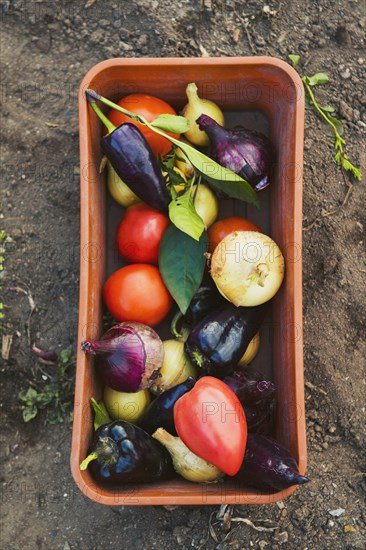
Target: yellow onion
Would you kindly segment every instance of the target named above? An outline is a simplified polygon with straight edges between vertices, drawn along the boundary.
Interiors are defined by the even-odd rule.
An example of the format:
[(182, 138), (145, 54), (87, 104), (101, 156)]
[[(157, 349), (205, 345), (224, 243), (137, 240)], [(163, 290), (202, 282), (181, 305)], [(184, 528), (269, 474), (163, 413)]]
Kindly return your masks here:
[[(212, 190), (207, 186), (203, 184), (200, 184), (197, 192), (195, 198), (194, 203), (195, 209), (203, 221), (206, 229), (210, 227), (214, 222), (218, 215), (218, 201), (216, 196)], [(174, 186), (175, 191), (178, 193), (184, 190), (185, 187), (182, 185)], [(194, 196), (196, 191), (197, 185), (193, 185), (191, 189), (191, 195)]]
[(184, 342), (177, 340), (171, 339), (163, 342), (164, 354), (164, 361), (158, 375), (149, 389), (154, 393), (159, 394), (181, 383), (186, 381), (189, 376), (196, 377), (197, 373), (196, 369), (189, 360), (184, 351)]
[(223, 476), (223, 473), (215, 466), (200, 458), (189, 450), (188, 448), (179, 437), (175, 437), (170, 434), (163, 428), (158, 428), (152, 437), (158, 440), (168, 451), (170, 453), (175, 471), (185, 479), (189, 481), (201, 483), (216, 482)]
[(238, 364), (242, 366), (250, 365), (248, 364), (254, 359), (258, 352), (260, 344), (260, 337), (259, 333), (257, 333), (250, 342), (244, 354), (240, 360)]
[(108, 161), (107, 166), (108, 173), (107, 182), (109, 191), (114, 200), (126, 208), (141, 201), (126, 184), (122, 181), (114, 170), (110, 163)]
[(201, 99), (198, 95), (198, 89), (195, 83), (189, 83), (186, 88), (186, 94), (188, 99), (188, 103), (184, 108), (182, 114), (189, 122), (190, 128), (184, 135), (192, 144), (199, 146), (207, 146), (209, 143), (209, 139), (206, 133), (200, 130), (196, 122), (197, 119), (203, 114), (208, 115), (221, 126), (224, 126), (224, 115), (220, 108), (212, 101), (205, 99)]
[(137, 423), (144, 413), (151, 401), (151, 397), (149, 392), (147, 389), (132, 393), (116, 391), (108, 386), (105, 386), (103, 394), (103, 402), (108, 413), (113, 420), (124, 420), (133, 423)]
[[(197, 193), (195, 197), (194, 204), (196, 211), (200, 216), (204, 223), (206, 228), (209, 228), (213, 224), (216, 219), (218, 215), (218, 201), (216, 196), (212, 190), (207, 186), (203, 184), (200, 184)], [(192, 185), (192, 193), (194, 196), (196, 185)]]
[(192, 177), (194, 173), (194, 168), (190, 161), (183, 151), (178, 147), (176, 149), (176, 155), (180, 158), (176, 158), (175, 165), (185, 176), (188, 179)]
[(250, 231), (235, 231), (226, 236), (215, 249), (211, 258), (211, 275), (218, 289), (222, 295), (236, 306), (256, 306), (264, 303), (271, 299), (279, 289), (284, 277), (285, 266), (283, 256), (277, 244), (268, 236), (258, 232)]

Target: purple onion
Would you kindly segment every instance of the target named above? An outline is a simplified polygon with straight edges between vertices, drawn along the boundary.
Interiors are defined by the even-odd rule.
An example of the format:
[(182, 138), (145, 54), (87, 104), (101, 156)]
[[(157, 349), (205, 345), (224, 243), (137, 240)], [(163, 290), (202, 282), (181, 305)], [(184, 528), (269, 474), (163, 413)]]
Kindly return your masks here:
[(260, 191), (269, 185), (270, 172), (274, 157), (274, 151), (272, 143), (264, 134), (241, 127), (238, 127), (233, 130), (229, 130), (222, 127), (217, 122), (207, 115), (202, 114), (196, 121), (201, 131), (205, 131), (209, 138), (211, 146), (210, 153), (210, 157), (224, 167), (229, 169), (239, 175), (249, 183), (256, 191)]
[(135, 322), (123, 322), (112, 327), (98, 340), (92, 341), (86, 340), (81, 343), (81, 349), (86, 352), (98, 356), (98, 368), (103, 381), (106, 385), (118, 391), (129, 392), (136, 392), (148, 388), (158, 375), (163, 363), (164, 354), (162, 341), (156, 332), (148, 326)]

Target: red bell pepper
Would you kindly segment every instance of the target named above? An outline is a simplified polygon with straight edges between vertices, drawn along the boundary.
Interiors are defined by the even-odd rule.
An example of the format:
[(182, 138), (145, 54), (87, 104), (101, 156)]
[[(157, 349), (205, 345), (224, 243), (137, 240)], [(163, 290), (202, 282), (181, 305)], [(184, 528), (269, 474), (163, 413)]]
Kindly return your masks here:
[(245, 415), (239, 400), (230, 388), (220, 380), (214, 377), (206, 376), (197, 381), (193, 389), (178, 399), (174, 407), (174, 420), (176, 429), (179, 436), (190, 450), (199, 457), (214, 465), (226, 474), (233, 476), (238, 472), (242, 464), (245, 452), (247, 436), (247, 425)]

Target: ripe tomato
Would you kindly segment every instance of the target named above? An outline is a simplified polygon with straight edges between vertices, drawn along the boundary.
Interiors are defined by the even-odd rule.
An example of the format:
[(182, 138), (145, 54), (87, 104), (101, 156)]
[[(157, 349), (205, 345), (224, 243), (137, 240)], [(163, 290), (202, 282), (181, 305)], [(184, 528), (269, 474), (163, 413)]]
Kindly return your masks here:
[(243, 408), (239, 400), (232, 390), (223, 382), (211, 376), (204, 376), (198, 380), (191, 390), (178, 399), (174, 406), (174, 422), (178, 435), (192, 452), (229, 475), (233, 476), (238, 472), (242, 464), (246, 448), (247, 434), (247, 423)]
[[(171, 114), (176, 115), (175, 110), (166, 102), (159, 98), (145, 94), (135, 93), (122, 98), (118, 103), (119, 106), (145, 117), (148, 122), (150, 122), (162, 114)], [(117, 110), (112, 109), (108, 115), (109, 120), (116, 126), (118, 126), (125, 122), (135, 124), (140, 130), (148, 142), (153, 151), (156, 156), (162, 156), (171, 150), (172, 144), (166, 139), (152, 131), (147, 127), (138, 122), (134, 121), (130, 118)], [(180, 135), (172, 134), (168, 134), (178, 139)]]
[(108, 309), (114, 318), (118, 321), (133, 321), (142, 323), (152, 327), (161, 322), (168, 313), (173, 303), (173, 301), (164, 283), (157, 267), (147, 264), (131, 264), (116, 271), (105, 282), (103, 288), (103, 299)]
[(208, 230), (209, 252), (212, 253), (216, 247), (226, 236), (234, 231), (256, 231), (260, 232), (260, 230), (254, 223), (247, 219), (237, 216), (232, 216), (218, 221), (213, 224)]
[(160, 242), (165, 231), (169, 224), (169, 218), (164, 214), (150, 207), (143, 203), (139, 203), (128, 208), (125, 212), (119, 224), (116, 234), (116, 245), (117, 249), (123, 258), (127, 261), (135, 263), (149, 263), (158, 264)]

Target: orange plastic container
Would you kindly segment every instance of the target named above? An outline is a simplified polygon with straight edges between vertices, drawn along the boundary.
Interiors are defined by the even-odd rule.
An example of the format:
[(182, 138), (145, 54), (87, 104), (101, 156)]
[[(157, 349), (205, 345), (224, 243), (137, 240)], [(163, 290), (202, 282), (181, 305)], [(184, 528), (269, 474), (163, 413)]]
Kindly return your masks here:
[[(266, 372), (270, 370), (278, 391), (275, 437), (296, 457), (301, 475), (306, 471), (306, 439), (304, 401), (302, 325), (302, 181), (304, 106), (303, 88), (299, 76), (286, 62), (270, 57), (245, 57), (240, 58), (219, 58), (111, 59), (98, 64), (90, 70), (82, 81), (79, 93), (81, 196), (80, 290), (77, 365), (71, 463), (74, 479), (82, 492), (96, 502), (107, 505), (192, 505), (233, 503), (240, 504), (267, 504), (283, 499), (295, 491), (296, 487), (277, 492), (260, 492), (240, 485), (227, 477), (222, 484), (200, 485), (177, 479), (152, 484), (130, 485), (115, 490), (99, 487), (87, 471), (80, 471), (79, 464), (85, 457), (94, 432), (89, 401), (91, 397), (100, 398), (102, 389), (95, 372), (93, 358), (80, 351), (80, 342), (86, 338), (96, 338), (102, 334), (102, 313), (101, 288), (106, 276), (120, 265), (113, 250), (113, 231), (123, 211), (107, 197), (104, 175), (98, 173), (101, 157), (100, 140), (102, 133), (101, 124), (85, 100), (84, 89), (91, 88), (114, 101), (129, 93), (142, 92), (159, 96), (179, 110), (186, 104), (185, 87), (190, 81), (197, 84), (201, 95), (218, 103), (234, 125), (244, 120), (263, 123), (276, 147), (277, 154), (274, 177), (270, 190), (261, 193), (262, 208), (258, 210), (234, 201), (222, 201), (221, 215), (240, 214), (248, 216), (277, 242), (284, 254), (286, 262), (286, 278), (275, 299), (266, 335), (262, 340), (262, 349), (254, 365)], [(167, 328), (161, 327), (162, 337), (168, 337)]]

